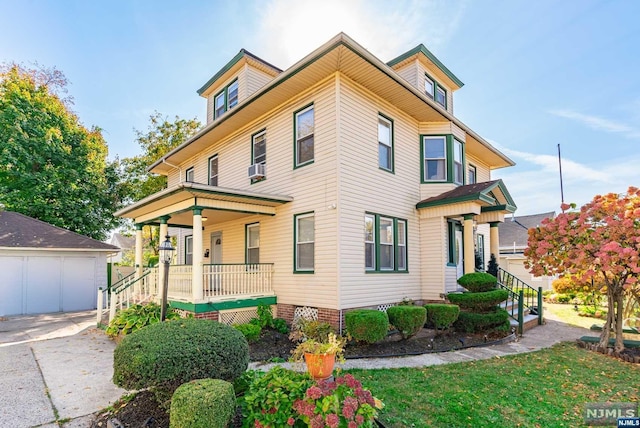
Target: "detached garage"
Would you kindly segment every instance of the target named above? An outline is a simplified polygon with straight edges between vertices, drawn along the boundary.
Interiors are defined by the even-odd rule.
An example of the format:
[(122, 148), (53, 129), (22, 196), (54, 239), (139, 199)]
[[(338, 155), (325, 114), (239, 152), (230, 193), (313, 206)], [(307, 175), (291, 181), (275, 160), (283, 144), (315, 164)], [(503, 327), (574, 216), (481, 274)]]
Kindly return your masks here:
[(0, 316), (56, 312), (63, 312), (95, 309), (96, 305), (98, 287), (107, 287), (107, 255), (119, 252), (119, 248), (15, 212), (0, 212)]

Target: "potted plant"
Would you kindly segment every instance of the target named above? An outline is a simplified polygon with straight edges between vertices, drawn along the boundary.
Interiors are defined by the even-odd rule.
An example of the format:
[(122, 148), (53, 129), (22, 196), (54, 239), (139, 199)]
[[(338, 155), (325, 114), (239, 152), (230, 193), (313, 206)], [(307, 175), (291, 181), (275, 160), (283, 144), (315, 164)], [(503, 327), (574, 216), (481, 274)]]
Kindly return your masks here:
[(345, 343), (345, 339), (342, 337), (333, 333), (329, 333), (326, 340), (308, 339), (300, 343), (292, 352), (292, 361), (300, 361), (304, 358), (310, 375), (317, 380), (328, 379), (332, 374), (336, 359), (342, 362)]

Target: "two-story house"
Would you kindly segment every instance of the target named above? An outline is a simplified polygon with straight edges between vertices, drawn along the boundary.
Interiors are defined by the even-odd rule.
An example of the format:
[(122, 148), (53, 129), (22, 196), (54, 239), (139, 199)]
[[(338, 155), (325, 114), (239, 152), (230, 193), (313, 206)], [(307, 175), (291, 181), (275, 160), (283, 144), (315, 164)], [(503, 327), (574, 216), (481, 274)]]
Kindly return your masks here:
[(421, 44), (386, 64), (342, 32), (284, 71), (242, 49), (197, 92), (207, 100), (207, 124), (200, 132), (150, 166), (152, 172), (168, 176), (168, 188), (118, 211), (117, 215), (133, 219), (137, 226), (137, 263), (142, 266), (141, 229), (145, 224), (160, 225), (162, 237), (171, 230), (178, 243), (178, 261), (169, 272), (169, 300), (174, 307), (226, 322), (243, 321), (242, 312), (254, 310), (258, 303), (277, 305), (277, 315), (291, 320), (298, 312), (341, 326), (344, 311), (362, 307), (385, 308), (407, 298), (422, 302), (442, 300), (443, 293), (457, 289), (456, 278), (476, 267), (476, 258), (485, 266), (490, 253), (498, 254), (498, 224), (516, 208), (502, 180), (491, 181), (491, 170), (515, 165), (512, 161), (454, 116), (454, 93), (464, 84)]

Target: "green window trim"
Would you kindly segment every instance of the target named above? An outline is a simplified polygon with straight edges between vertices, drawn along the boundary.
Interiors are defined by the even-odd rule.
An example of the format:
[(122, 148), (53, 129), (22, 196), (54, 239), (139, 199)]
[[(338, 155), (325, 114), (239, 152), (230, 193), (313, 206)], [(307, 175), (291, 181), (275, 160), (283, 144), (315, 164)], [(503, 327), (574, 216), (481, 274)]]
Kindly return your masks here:
[[(378, 161), (378, 165), (379, 169), (392, 173), (395, 173), (395, 152), (394, 143), (395, 137), (394, 120), (388, 116), (380, 112), (378, 114), (378, 146), (379, 150)], [(389, 134), (390, 143), (391, 144), (387, 145), (380, 141), (380, 122), (384, 122), (388, 123), (390, 135)], [(380, 146), (383, 145), (388, 146), (390, 151), (388, 160), (389, 164), (389, 169), (382, 165), (380, 154)]]
[[(442, 85), (435, 79), (429, 75), (430, 74), (425, 73), (425, 93), (428, 97), (432, 99), (438, 104), (442, 106), (446, 110), (448, 106), (448, 102), (447, 97), (448, 92), (446, 88)], [(434, 94), (429, 93), (426, 88), (427, 82), (430, 82)], [(443, 95), (443, 102), (438, 101), (438, 91), (442, 91)]]
[(191, 168), (186, 169), (185, 174), (185, 182), (195, 182), (195, 171), (194, 167), (189, 167)]
[[(420, 179), (421, 184), (438, 183), (450, 183), (460, 185), (466, 184), (466, 174), (464, 168), (466, 164), (466, 150), (465, 143), (457, 139), (451, 134), (420, 134), (420, 172), (421, 176)], [(436, 179), (430, 180), (425, 177), (426, 172), (425, 169), (425, 141), (429, 139), (435, 139), (438, 138), (445, 138), (445, 179)], [(462, 156), (462, 183), (455, 182), (454, 151), (454, 146), (456, 141), (461, 144)]]
[[(217, 119), (223, 115), (226, 112), (238, 104), (238, 98), (239, 88), (238, 79), (236, 78), (227, 85), (214, 96), (213, 101), (213, 120)], [(229, 88), (235, 85), (236, 96), (234, 97), (235, 101), (234, 105), (229, 106)], [(216, 100), (222, 95), (223, 97), (222, 111), (218, 113), (218, 109), (216, 107)]]
[[(469, 184), (473, 184), (477, 183), (477, 169), (476, 165), (468, 164), (467, 175), (467, 183)], [(473, 175), (473, 181), (471, 178)]]
[[(313, 164), (315, 160), (315, 106), (313, 102), (312, 102), (293, 112), (293, 169), (300, 168), (310, 164)], [(314, 133), (310, 134), (313, 141), (313, 153), (311, 159), (307, 160), (303, 162), (298, 162), (298, 126), (297, 124), (298, 120), (298, 116), (310, 110), (312, 110), (314, 115), (313, 122), (313, 132)], [(309, 137), (308, 135), (303, 137)]]
[[(367, 241), (365, 236), (365, 273), (409, 273), (408, 260), (408, 223), (406, 219), (370, 212), (365, 212), (365, 233), (366, 235), (366, 225), (367, 217), (373, 218), (373, 241)], [(393, 242), (391, 246), (393, 253), (393, 268), (381, 268), (381, 249), (382, 245), (380, 237), (380, 230), (381, 220), (392, 221), (393, 233)], [(372, 249), (374, 262), (374, 267), (367, 267), (367, 261), (366, 248), (367, 244), (374, 244)], [(400, 239), (399, 229), (404, 227), (404, 234), (402, 239)], [(399, 228), (399, 224), (404, 225)]]
[[(452, 147), (452, 162), (451, 160), (452, 167), (451, 172), (452, 180), (454, 184), (462, 185), (466, 184), (465, 163), (465, 144), (458, 139), (454, 137)], [(456, 175), (456, 145), (459, 144), (460, 150), (460, 161), (459, 166), (460, 168), (459, 173), (460, 179), (458, 182)]]
[[(219, 159), (218, 154), (216, 154), (208, 158), (208, 176), (207, 181), (208, 185), (214, 186), (218, 186), (219, 176), (219, 167), (218, 162), (219, 164)], [(213, 180), (211, 164), (214, 159), (216, 162), (216, 169), (215, 180)]]
[[(294, 229), (293, 238), (293, 274), (315, 274), (315, 213), (313, 210), (308, 212), (294, 214), (293, 231)], [(298, 244), (299, 246), (298, 237), (299, 228), (298, 225), (299, 219), (307, 218), (312, 216), (314, 223), (314, 232), (313, 241), (307, 241), (302, 244), (306, 244), (313, 243), (313, 267), (309, 268), (299, 268), (298, 265), (299, 256), (298, 255)]]
[(447, 266), (457, 266), (458, 255), (456, 251), (456, 231), (461, 228), (460, 222), (450, 219), (447, 222), (447, 255), (448, 259), (447, 262)]
[[(256, 132), (251, 135), (251, 156), (250, 165), (253, 165), (257, 163), (266, 164), (266, 160), (267, 158), (266, 154), (267, 150), (266, 143), (267, 145), (267, 138), (266, 136), (267, 132), (266, 128), (262, 128), (262, 129)], [(256, 163), (255, 150), (255, 139), (264, 134), (265, 148), (264, 160)], [(266, 176), (261, 178), (255, 179), (251, 179), (250, 182), (252, 184), (267, 180), (266, 179)]]
[[(246, 224), (245, 227), (245, 264), (260, 263), (259, 259), (260, 249), (260, 225), (259, 221), (254, 223)], [(256, 246), (250, 246), (250, 238), (251, 237), (250, 232), (252, 228), (257, 228), (258, 236), (258, 242)], [(258, 261), (250, 261), (249, 251), (257, 249), (258, 253)]]

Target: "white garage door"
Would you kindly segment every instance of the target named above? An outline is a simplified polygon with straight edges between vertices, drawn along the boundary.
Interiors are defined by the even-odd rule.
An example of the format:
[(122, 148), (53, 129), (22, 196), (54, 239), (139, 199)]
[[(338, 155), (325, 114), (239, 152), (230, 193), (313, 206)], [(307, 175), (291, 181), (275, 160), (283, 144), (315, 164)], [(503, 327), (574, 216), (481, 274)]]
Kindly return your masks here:
[(68, 311), (86, 310), (95, 308), (96, 302), (96, 259), (92, 257), (44, 256), (4, 257), (0, 258), (0, 271), (2, 275), (0, 282), (0, 316)]

